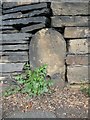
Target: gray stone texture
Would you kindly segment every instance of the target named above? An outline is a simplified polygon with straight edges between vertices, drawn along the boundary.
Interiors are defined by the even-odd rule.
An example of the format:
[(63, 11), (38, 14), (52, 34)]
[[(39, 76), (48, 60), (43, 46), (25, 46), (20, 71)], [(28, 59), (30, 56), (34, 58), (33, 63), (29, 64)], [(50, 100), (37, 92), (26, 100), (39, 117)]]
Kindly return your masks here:
[[(28, 12), (28, 17), (37, 16), (48, 16), (52, 13), (51, 12), (50, 8), (42, 8), (44, 9), (37, 10), (31, 11), (33, 12)], [(24, 15), (25, 15), (25, 14), (24, 13)]]
[(57, 118), (66, 118), (70, 119), (68, 118), (72, 119), (73, 117), (76, 118), (84, 118), (86, 115), (88, 117), (87, 111), (83, 110), (85, 109), (80, 108), (76, 107), (78, 108), (74, 107), (62, 106), (64, 107), (57, 108), (56, 110), (56, 114)]
[[(48, 6), (48, 4), (46, 3), (39, 3), (37, 4), (32, 4), (21, 6), (14, 7), (10, 9), (4, 10), (3, 9), (3, 14), (12, 13), (18, 12), (29, 11), (35, 10), (43, 8), (47, 8)], [(18, 4), (17, 2), (16, 4)]]
[(27, 51), (29, 49), (28, 46), (28, 44), (19, 44), (15, 45), (2, 45), (4, 46), (0, 45), (0, 51), (3, 51), (1, 52), (6, 51), (11, 51), (9, 50), (13, 51), (17, 51), (15, 50), (20, 51), (20, 50), (24, 51), (22, 50)]
[(39, 23), (44, 23), (45, 24), (49, 21), (48, 18), (47, 18), (43, 16), (39, 17), (35, 17), (25, 18), (21, 19), (23, 18), (18, 19), (8, 20), (2, 22), (1, 25), (3, 24), (4, 25), (12, 25), (10, 26), (15, 25), (17, 25), (15, 26), (20, 25), (26, 25), (34, 23), (34, 24)]
[(22, 14), (22, 12), (10, 13), (6, 14), (2, 16), (2, 20), (16, 19), (21, 18), (26, 18), (24, 17), (28, 18), (27, 17), (40, 16), (48, 16), (50, 13), (50, 9), (48, 8), (43, 8), (39, 10), (34, 10), (31, 12), (25, 13), (27, 14)]
[(10, 73), (14, 72), (18, 72), (22, 71), (24, 64), (25, 63), (0, 63), (0, 73), (8, 73), (12, 72)]
[(25, 27), (24, 26), (21, 30), (21, 32), (27, 32), (25, 33), (29, 32), (32, 32), (36, 30), (39, 30), (46, 27), (46, 25), (42, 23), (34, 25), (33, 25)]
[(1, 62), (6, 63), (11, 63), (15, 62), (13, 63), (21, 62), (19, 63), (28, 61), (28, 52), (27, 55), (22, 55), (22, 52), (18, 55), (14, 53), (12, 54), (14, 55), (8, 54), (10, 55), (5, 55), (0, 57), (0, 63), (3, 63)]
[(6, 14), (2, 16), (2, 20), (4, 20), (15, 19), (27, 17), (29, 16), (26, 16), (20, 12), (18, 12), (16, 13)]
[(78, 3), (82, 2), (85, 3), (90, 1), (88, 0), (69, 0), (71, 1), (67, 0), (23, 0), (25, 1), (21, 0), (3, 0), (3, 2), (15, 2), (19, 3), (11, 6), (16, 6), (14, 5), (18, 6), (17, 5), (30, 4), (31, 3), (32, 5), (32, 3), (45, 2), (56, 2), (54, 3), (59, 2), (57, 3), (64, 2), (77, 2)]
[(12, 26), (0, 26), (0, 30), (14, 30), (16, 29)]
[[(11, 33), (13, 34), (9, 33), (8, 34), (2, 33), (4, 34), (0, 34), (1, 37), (2, 35), (2, 39), (0, 39), (0, 44), (9, 44), (14, 43), (12, 44), (17, 43), (28, 43), (29, 42), (32, 35), (27, 33)], [(12, 31), (11, 29), (10, 32)], [(4, 30), (4, 32), (5, 32), (5, 31)], [(13, 49), (12, 48), (12, 50), (13, 50)]]
[(21, 54), (23, 56), (27, 56), (28, 52), (27, 54), (27, 51), (21, 51), (23, 52), (19, 51), (15, 52), (11, 51), (6, 52), (8, 51), (4, 52), (0, 52), (0, 55), (5, 56), (10, 56), (8, 55), (13, 56), (15, 54), (17, 56), (19, 56)]
[(19, 112), (13, 113), (13, 114), (7, 117), (8, 118), (56, 118), (55, 114), (51, 113), (53, 112), (39, 110), (32, 110), (34, 111), (26, 112), (27, 113)]
[(2, 34), (8, 34), (19, 33), (19, 31), (17, 30), (2, 30)]
[(3, 3), (2, 8), (5, 9), (12, 8), (16, 6), (17, 6), (18, 3), (16, 2), (7, 2), (3, 1)]
[[(2, 34), (3, 39), (2, 37), (2, 39), (5, 40), (26, 40), (33, 35), (26, 33), (16, 33), (14, 34)], [(1, 35), (0, 34), (0, 36), (1, 36)], [(1, 39), (0, 39), (0, 40), (1, 40)]]

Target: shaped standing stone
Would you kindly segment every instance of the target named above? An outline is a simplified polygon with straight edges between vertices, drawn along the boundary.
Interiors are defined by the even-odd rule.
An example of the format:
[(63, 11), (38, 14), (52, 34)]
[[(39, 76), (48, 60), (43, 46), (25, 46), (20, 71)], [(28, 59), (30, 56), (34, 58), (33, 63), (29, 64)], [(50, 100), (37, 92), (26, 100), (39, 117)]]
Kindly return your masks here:
[[(47, 64), (48, 66), (47, 71), (48, 75), (50, 75), (52, 79), (54, 76), (54, 79), (56, 74), (56, 77), (56, 79), (61, 79), (59, 78), (62, 77), (60, 78), (66, 79), (64, 78), (65, 74), (65, 63), (66, 49), (66, 45), (65, 41), (63, 37), (60, 33), (55, 30), (50, 28), (49, 29), (45, 28), (47, 29), (43, 29), (39, 31), (35, 34), (36, 35), (32, 37), (29, 48), (29, 60), (32, 68), (35, 68), (40, 66), (44, 64)], [(60, 77), (57, 77), (57, 76), (61, 76)]]

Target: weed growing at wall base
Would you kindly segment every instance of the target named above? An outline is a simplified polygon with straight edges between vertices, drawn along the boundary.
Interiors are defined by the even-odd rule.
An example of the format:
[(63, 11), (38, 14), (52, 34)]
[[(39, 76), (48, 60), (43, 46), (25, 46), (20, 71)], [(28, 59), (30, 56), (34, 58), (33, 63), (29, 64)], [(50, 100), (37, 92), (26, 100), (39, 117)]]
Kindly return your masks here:
[(82, 93), (86, 94), (86, 96), (87, 94), (89, 98), (90, 96), (90, 84), (87, 86), (82, 85), (81, 88)]
[(32, 70), (31, 71), (30, 66), (31, 65), (27, 64), (24, 66), (24, 70), (25, 70), (23, 74), (17, 75), (15, 78), (17, 85), (18, 86), (14, 88), (12, 87), (5, 91), (4, 96), (8, 96), (12, 94), (18, 93), (19, 92), (25, 94), (27, 93), (29, 96), (37, 96), (45, 93), (50, 92), (50, 86), (51, 86), (53, 85), (52, 80), (48, 80), (46, 79), (47, 73), (47, 65), (39, 66), (41, 67), (34, 69), (36, 70)]

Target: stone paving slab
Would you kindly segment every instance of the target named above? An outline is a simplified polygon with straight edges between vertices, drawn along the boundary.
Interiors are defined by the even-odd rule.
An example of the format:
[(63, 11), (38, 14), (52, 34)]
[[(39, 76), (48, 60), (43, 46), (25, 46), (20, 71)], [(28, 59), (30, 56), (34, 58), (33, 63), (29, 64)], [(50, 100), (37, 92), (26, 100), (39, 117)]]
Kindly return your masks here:
[(56, 118), (56, 116), (51, 112), (38, 110), (34, 110), (32, 111), (24, 113), (22, 112), (17, 112), (7, 117), (8, 118)]
[(82, 108), (78, 108), (68, 107), (66, 106), (62, 108), (63, 107), (61, 107), (56, 110), (56, 114), (57, 118), (84, 118), (85, 116), (89, 117), (88, 116), (87, 112), (83, 109)]

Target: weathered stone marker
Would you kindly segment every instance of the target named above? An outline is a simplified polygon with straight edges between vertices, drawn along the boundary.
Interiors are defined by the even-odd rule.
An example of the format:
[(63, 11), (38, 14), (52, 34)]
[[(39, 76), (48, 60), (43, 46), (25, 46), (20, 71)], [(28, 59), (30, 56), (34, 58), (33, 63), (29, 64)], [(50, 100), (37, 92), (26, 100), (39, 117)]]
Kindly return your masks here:
[(47, 71), (48, 75), (52, 76), (50, 77), (52, 78), (61, 80), (59, 79), (61, 78), (65, 80), (65, 61), (64, 61), (66, 54), (66, 45), (65, 41), (63, 37), (60, 33), (53, 29), (49, 28), (50, 29), (46, 28), (48, 29), (43, 29), (39, 31), (35, 34), (36, 35), (32, 37), (29, 48), (29, 60), (32, 68), (34, 68), (44, 64), (47, 64), (48, 66)]

